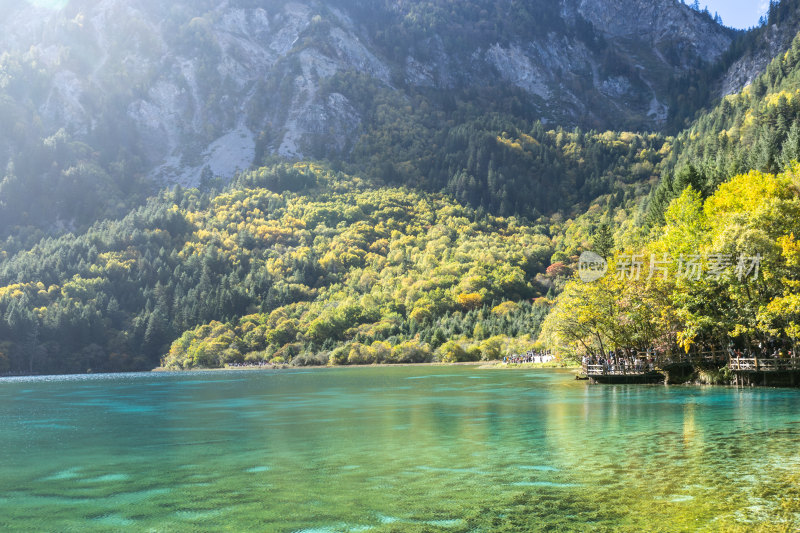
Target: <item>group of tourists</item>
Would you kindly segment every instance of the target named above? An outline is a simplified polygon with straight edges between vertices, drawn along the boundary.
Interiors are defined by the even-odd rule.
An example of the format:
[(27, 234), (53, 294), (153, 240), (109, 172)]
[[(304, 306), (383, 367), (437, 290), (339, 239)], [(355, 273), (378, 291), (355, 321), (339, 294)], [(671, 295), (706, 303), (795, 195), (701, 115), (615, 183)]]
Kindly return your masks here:
[(793, 349), (786, 349), (778, 345), (769, 343), (758, 343), (758, 345), (753, 347), (751, 350), (735, 348), (729, 348), (729, 354), (732, 359), (737, 359), (746, 358), (744, 359), (756, 358), (765, 359), (794, 358), (799, 355)]
[(518, 355), (504, 356), (502, 361), (507, 364), (536, 363), (547, 363), (554, 360), (554, 356), (547, 352), (529, 351), (527, 353)]
[(230, 363), (226, 366), (229, 368), (271, 368), (274, 366), (271, 362), (261, 361), (260, 362), (246, 363)]

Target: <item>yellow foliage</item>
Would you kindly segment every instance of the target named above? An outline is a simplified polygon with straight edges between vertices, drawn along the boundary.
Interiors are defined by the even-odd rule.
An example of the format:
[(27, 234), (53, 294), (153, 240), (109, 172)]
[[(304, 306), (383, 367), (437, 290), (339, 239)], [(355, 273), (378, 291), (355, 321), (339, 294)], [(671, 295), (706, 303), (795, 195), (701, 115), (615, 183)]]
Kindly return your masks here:
[(519, 309), (519, 305), (515, 302), (507, 301), (496, 306), (492, 309), (492, 313), (498, 315), (503, 316), (516, 311)]
[(800, 243), (795, 238), (793, 233), (787, 236), (783, 236), (779, 238), (778, 243), (782, 250), (782, 254), (786, 259), (788, 265), (796, 268), (800, 267)]
[(483, 297), (478, 293), (460, 293), (456, 298), (456, 302), (461, 306), (468, 310), (479, 308), (483, 303)]
[(706, 213), (711, 217), (753, 210), (767, 199), (777, 197), (785, 197), (791, 194), (788, 180), (782, 175), (778, 177), (756, 171), (752, 171), (747, 174), (739, 175), (720, 186), (715, 194), (706, 201), (705, 208)]
[(22, 284), (14, 284), (4, 287), (0, 287), (0, 299), (5, 299), (3, 298), (9, 297), (14, 299), (22, 297), (25, 292), (30, 291), (38, 290), (38, 284), (30, 283), (24, 283)]
[(784, 98), (788, 104), (792, 104), (794, 100), (800, 96), (800, 89), (794, 92), (782, 91), (776, 93), (772, 93), (765, 96), (764, 99), (765, 104), (769, 107), (777, 107), (782, 97)]
[(513, 140), (500, 136), (499, 135), (496, 139), (498, 143), (514, 150), (520, 152), (524, 151), (519, 141)]

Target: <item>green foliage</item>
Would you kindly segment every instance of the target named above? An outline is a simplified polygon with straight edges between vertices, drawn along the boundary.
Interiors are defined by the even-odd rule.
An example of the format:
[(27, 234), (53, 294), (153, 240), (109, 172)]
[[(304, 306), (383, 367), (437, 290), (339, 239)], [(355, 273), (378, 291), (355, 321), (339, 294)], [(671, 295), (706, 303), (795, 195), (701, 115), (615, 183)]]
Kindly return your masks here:
[[(596, 283), (570, 282), (543, 326), (543, 339), (553, 347), (569, 353), (605, 351), (622, 347), (635, 347), (641, 350), (656, 347), (663, 351), (689, 350), (698, 343), (724, 350), (731, 341), (745, 347), (774, 338), (790, 349), (796, 347), (800, 333), (800, 307), (797, 303), (797, 289), (800, 285), (800, 250), (794, 236), (800, 234), (800, 168), (796, 165), (790, 170), (777, 176), (754, 171), (734, 177), (705, 199), (690, 186), (667, 206), (664, 224), (651, 232), (649, 240), (642, 247), (625, 250), (628, 257), (638, 253), (645, 261), (639, 280), (616, 275), (622, 254), (617, 255), (608, 276)], [(650, 257), (667, 258), (667, 276), (647, 274)], [(695, 256), (700, 262), (701, 274), (694, 276), (680, 271)], [(758, 271), (749, 270), (758, 256)]]
[(613, 253), (615, 246), (613, 232), (610, 223), (607, 219), (600, 222), (592, 238), (592, 248), (597, 254), (606, 259), (610, 258)]
[(47, 99), (50, 75), (32, 53), (23, 55), (6, 53), (0, 56), (0, 138), (0, 229), (0, 239), (12, 238), (6, 246), (27, 245), (26, 238), (36, 236), (38, 231), (52, 232), (54, 227), (66, 225), (69, 229), (85, 229), (96, 220), (124, 215), (132, 207), (142, 203), (149, 189), (142, 178), (141, 160), (138, 148), (130, 143), (125, 129), (133, 127), (125, 113), (108, 113), (99, 118), (91, 135), (78, 137), (62, 128), (54, 133), (44, 127), (37, 106)]
[[(556, 129), (546, 129), (543, 124), (532, 119), (525, 120), (525, 111), (480, 112), (475, 109), (492, 109), (493, 103), (480, 101), (481, 95), (470, 95), (469, 103), (456, 103), (453, 110), (447, 111), (427, 94), (415, 94), (410, 105), (390, 89), (380, 87), (374, 80), (353, 74), (341, 74), (331, 79), (326, 90), (346, 95), (350, 101), (361, 103), (360, 113), (374, 118), (356, 145), (349, 162), (341, 163), (353, 173), (377, 178), (386, 183), (446, 192), (462, 203), (504, 216), (519, 215), (533, 219), (559, 211), (573, 213), (603, 194), (624, 194), (635, 189), (639, 184), (655, 178), (655, 170), (663, 161), (667, 139), (660, 135)], [(320, 152), (317, 157), (327, 157), (328, 153)]]
[[(236, 185), (213, 197), (181, 188), (161, 195), (120, 221), (98, 223), (83, 235), (45, 239), (26, 252), (3, 252), (0, 267), (0, 337), (13, 343), (6, 352), (13, 370), (64, 372), (135, 369), (153, 367), (165, 353), (164, 364), (173, 368), (215, 367), (246, 362), (281, 360), (307, 364), (320, 363), (322, 353), (333, 365), (431, 361), (434, 350), (455, 337), (481, 342), (493, 336), (514, 337), (536, 332), (545, 312), (529, 303), (543, 289), (532, 279), (543, 270), (552, 252), (550, 238), (516, 219), (484, 215), (444, 197), (401, 189), (365, 189), (362, 181), (309, 164), (259, 169), (240, 177)], [(289, 192), (286, 185), (302, 183), (303, 192)], [(503, 302), (502, 312), (489, 311)]]
[(438, 349), (438, 360), (444, 363), (449, 363), (462, 362), (467, 360), (467, 351), (458, 342), (450, 340)]

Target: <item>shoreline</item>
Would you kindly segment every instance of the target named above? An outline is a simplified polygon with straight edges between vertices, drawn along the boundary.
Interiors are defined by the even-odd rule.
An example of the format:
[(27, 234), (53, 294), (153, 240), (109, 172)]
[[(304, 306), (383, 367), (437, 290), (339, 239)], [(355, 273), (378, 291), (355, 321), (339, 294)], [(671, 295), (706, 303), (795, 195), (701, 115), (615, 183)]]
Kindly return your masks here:
[(499, 362), (495, 365), (487, 365), (487, 368), (502, 370), (506, 369), (513, 370), (518, 369), (522, 370), (527, 369), (549, 369), (572, 370), (579, 370), (582, 368), (580, 364), (563, 365), (556, 363), (548, 362), (550, 363), (505, 363)]
[[(349, 365), (292, 366), (287, 364), (277, 365), (215, 368), (171, 369), (160, 367), (150, 370), (119, 372), (97, 372), (62, 374), (20, 374), (0, 375), (0, 382), (8, 379), (103, 375), (125, 375), (161, 373), (181, 373), (237, 371), (280, 370), (297, 370), (396, 367), (470, 367), (480, 370), (560, 370), (573, 372), (576, 379), (589, 381), (591, 377), (581, 373), (582, 365), (560, 365), (556, 363), (504, 363), (500, 360), (447, 363), (436, 362), (424, 363), (371, 364)], [(749, 379), (745, 383), (740, 379), (738, 383), (722, 370), (712, 371), (698, 369), (698, 371), (683, 376), (679, 379), (666, 379), (662, 381), (649, 383), (634, 381), (622, 383), (612, 383), (594, 382), (593, 385), (660, 385), (676, 387), (724, 387), (747, 388), (776, 388), (795, 389), (800, 388), (800, 373), (792, 383), (769, 382), (765, 379)]]
[(452, 367), (456, 366), (471, 367), (482, 370), (522, 370), (545, 369), (577, 370), (581, 367), (577, 365), (560, 366), (552, 363), (531, 363), (509, 364), (496, 359), (495, 361), (481, 361), (446, 363), (437, 362), (423, 363), (371, 364), (346, 365), (292, 366), (287, 364), (277, 365), (207, 368), (173, 369), (159, 367), (149, 370), (114, 372), (96, 372), (53, 374), (14, 374), (0, 375), (0, 379), (60, 376), (109, 375), (142, 374), (153, 373), (213, 372), (232, 371), (284, 370), (297, 369), (331, 369), (364, 368), (417, 367)]
[(482, 361), (447, 363), (436, 362), (426, 363), (368, 364), (348, 365), (292, 366), (287, 364), (277, 365), (212, 368), (170, 369), (161, 367), (155, 368), (150, 372), (203, 372), (236, 371), (275, 370), (298, 369), (332, 369), (355, 368), (380, 368), (403, 367), (443, 367), (460, 366), (475, 367), (479, 369), (508, 370), (551, 369), (574, 370), (580, 369), (580, 365), (571, 365), (565, 366), (549, 363), (504, 363), (496, 359), (495, 361)]
[(173, 369), (158, 367), (149, 372), (207, 372), (230, 371), (284, 370), (291, 369), (332, 369), (355, 368), (374, 368), (397, 367), (436, 367), (461, 366), (492, 367), (501, 362), (497, 361), (478, 361), (476, 362), (438, 363), (439, 362), (422, 363), (372, 364), (342, 365), (323, 365), (301, 366), (292, 366), (288, 364), (257, 366), (250, 366), (210, 368)]

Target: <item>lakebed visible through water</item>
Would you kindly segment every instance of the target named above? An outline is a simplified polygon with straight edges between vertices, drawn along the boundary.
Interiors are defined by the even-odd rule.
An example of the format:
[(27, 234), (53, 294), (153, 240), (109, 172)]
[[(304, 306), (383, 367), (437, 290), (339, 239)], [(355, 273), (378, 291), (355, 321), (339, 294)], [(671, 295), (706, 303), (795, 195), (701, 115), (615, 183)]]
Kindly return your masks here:
[(574, 380), (572, 372), (555, 370), (484, 370), (473, 367), (379, 367), (301, 370), (0, 379), (0, 529), (31, 531), (201, 531), (533, 531), (676, 531), (800, 527), (797, 503), (800, 489), (800, 390), (722, 387), (596, 386)]

